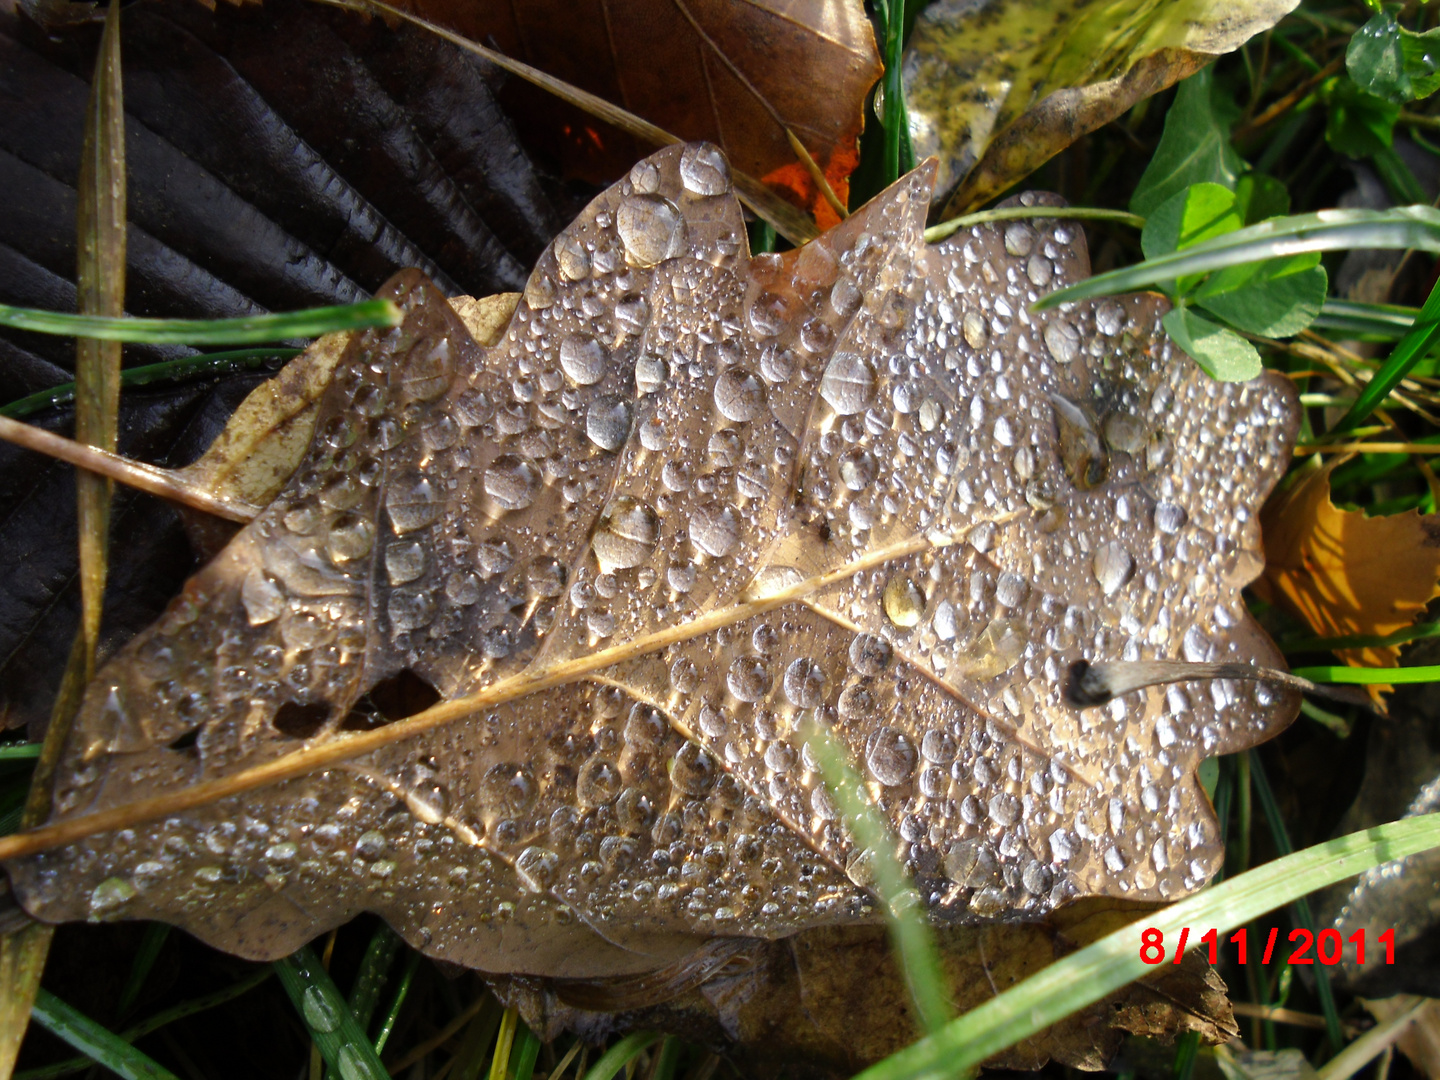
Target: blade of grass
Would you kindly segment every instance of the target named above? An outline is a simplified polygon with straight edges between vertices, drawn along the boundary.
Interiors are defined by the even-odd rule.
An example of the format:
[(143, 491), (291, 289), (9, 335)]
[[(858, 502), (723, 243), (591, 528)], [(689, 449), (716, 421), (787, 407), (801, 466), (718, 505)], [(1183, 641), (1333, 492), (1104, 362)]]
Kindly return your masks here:
[(660, 1038), (659, 1033), (649, 1032), (635, 1032), (621, 1039), (608, 1048), (605, 1052), (584, 1075), (584, 1080), (610, 1080), (628, 1065), (627, 1064)]
[[(108, 8), (86, 108), (84, 140), (76, 189), (78, 318), (120, 315), (124, 309), (126, 240), (126, 176), (121, 59), (120, 3), (114, 2)], [(82, 601), (80, 622), (61, 680), (20, 823), (23, 828), (41, 821), (49, 811), (53, 774), (85, 687), (93, 674), (108, 564), (110, 482), (87, 473), (77, 475), (79, 573)], [(52, 934), (51, 929), (32, 922), (0, 939), (0, 984), (8, 989), (0, 999), (0, 1078), (11, 1075), (42, 973)], [(83, 340), (76, 343), (76, 442), (113, 452), (117, 440), (120, 344)]]
[(25, 743), (0, 747), (0, 761), (31, 760), (39, 757), (42, 748), (40, 743)]
[(1396, 1041), (1430, 1003), (1432, 999), (1419, 998), (1414, 1006), (1386, 1022), (1376, 1026), (1354, 1041), (1317, 1071), (1319, 1080), (1347, 1080)]
[(148, 1056), (44, 989), (39, 989), (34, 999), (33, 1019), (51, 1033), (83, 1053), (89, 1058), (127, 1080), (179, 1080)]
[(883, 76), (884, 138), (884, 176), (886, 185), (894, 183), (907, 168), (913, 168), (913, 161), (907, 166), (903, 160), (902, 149), (908, 142), (908, 125), (901, 74), (905, 17), (905, 0), (884, 0), (884, 71)]
[(273, 968), (329, 1067), (346, 1080), (387, 1080), (388, 1073), (319, 958), (309, 946), (304, 946), (290, 956), (274, 962)]
[(1311, 325), (1311, 329), (1336, 331), (1347, 338), (1366, 340), (1398, 340), (1410, 330), (1419, 309), (1412, 307), (1364, 303), (1333, 298), (1326, 298), (1320, 312)]
[(362, 1030), (368, 1031), (379, 1001), (379, 997), (389, 971), (402, 944), (401, 938), (386, 924), (382, 922), (368, 944), (349, 997), (349, 1008)]
[[(1308, 652), (1358, 648), (1373, 648), (1393, 646), (1416, 640), (1440, 636), (1440, 621), (1419, 624), (1387, 635), (1350, 635), (1326, 638), (1314, 637), (1283, 639), (1280, 645), (1287, 655)], [(1322, 679), (1312, 679), (1312, 681), (1330, 681)]]
[(941, 1071), (952, 1074), (968, 1069), (1153, 970), (1139, 958), (1141, 930), (1152, 927), (1162, 932), (1164, 942), (1178, 941), (1182, 927), (1215, 927), (1222, 934), (1310, 892), (1388, 862), (1440, 846), (1440, 814), (1428, 814), (1386, 824), (1323, 843), (1231, 879), (1120, 930), (1068, 956), (927, 1037), (864, 1071), (856, 1080), (914, 1080)]
[(393, 1030), (408, 993), (421, 959), (421, 953), (411, 952), (399, 985), (374, 1040), (374, 1048), (377, 1055), (382, 1052)]
[[(175, 1005), (152, 1016), (120, 1033), (119, 1037), (123, 1042), (132, 1043), (179, 1020), (216, 1007), (241, 996), (270, 978), (273, 972), (267, 964), (245, 979), (211, 994)], [(14, 1080), (53, 1080), (88, 1067), (93, 1063), (89, 1057), (79, 1057), (15, 1074)]]
[(849, 764), (844, 750), (830, 734), (817, 726), (806, 739), (810, 749), (819, 763), (828, 790), (835, 796), (847, 826), (853, 831), (860, 849), (859, 859), (868, 857), (874, 886), (887, 912), (891, 937), (921, 1030), (934, 1032), (955, 1014), (941, 972), (939, 958), (924, 913), (925, 907), (895, 855), (896, 839), (865, 796), (863, 784)]
[[(1294, 850), (1258, 751), (1252, 749), (1247, 752), (1253, 785), (1272, 835), (1277, 851), (1283, 856), (1292, 854)], [(1346, 1045), (1328, 971), (1321, 967), (1315, 971), (1317, 992), (1325, 1018), (1332, 1051), (1337, 1052)], [(1316, 929), (1314, 917), (1307, 898), (1301, 896), (1292, 904), (1293, 916), (1297, 925), (1313, 933)]]
[(261, 344), (287, 339), (317, 337), (329, 332), (397, 326), (403, 317), (398, 307), (390, 300), (371, 300), (354, 304), (310, 309), (304, 311), (211, 320), (142, 318), (86, 314), (76, 315), (0, 304), (0, 326), (47, 334), (117, 342), (195, 345), (238, 345)]
[(116, 1015), (123, 1020), (134, 1005), (169, 935), (171, 927), (165, 923), (152, 922), (147, 925), (131, 969), (117, 1006)]
[(685, 1047), (684, 1043), (674, 1036), (666, 1035), (662, 1041), (656, 1055), (655, 1063), (648, 1080), (673, 1080), (680, 1058)]
[(1335, 433), (1351, 431), (1371, 415), (1421, 358), (1427, 355), (1440, 337), (1440, 281), (1433, 287), (1412, 326), (1392, 352), (1380, 369), (1363, 388), (1354, 403), (1331, 431)]
[(1392, 685), (1440, 682), (1440, 665), (1388, 668), (1366, 668), (1344, 665), (1326, 665), (1293, 669), (1292, 674), (1313, 682), (1358, 685)]
[(495, 1043), (488, 1080), (506, 1080), (518, 1019), (518, 1009), (514, 1006), (509, 1006), (503, 1013)]
[(513, 1080), (532, 1080), (535, 1065), (541, 1046), (540, 1039), (521, 1021), (518, 1046), (514, 1058), (515, 1064)]
[[(277, 358), (288, 359), (303, 351), (291, 348), (267, 348), (233, 350), (211, 353), (122, 370), (120, 380), (122, 390), (156, 383), (184, 381), (193, 378), (204, 378), (264, 367), (267, 361)], [(20, 419), (45, 409), (64, 406), (74, 401), (75, 385), (72, 381), (18, 399), (0, 407), (0, 416)]]
[(953, 218), (926, 229), (924, 235), (926, 243), (936, 243), (947, 238), (961, 229), (975, 225), (1001, 221), (1043, 218), (1113, 221), (1140, 229), (1144, 228), (1145, 218), (1132, 213), (1112, 209), (1085, 207), (1048, 207), (1042, 206), (1026, 207), (1020, 206), (986, 210)]
[(1382, 210), (1326, 210), (1315, 213), (1274, 218), (1138, 264), (1092, 277), (1068, 288), (1049, 293), (1030, 306), (1032, 311), (1049, 309), (1063, 303), (1133, 291), (1192, 274), (1202, 273), (1228, 266), (1303, 253), (1356, 248), (1383, 249), (1416, 249), (1440, 253), (1440, 211), (1424, 205)]

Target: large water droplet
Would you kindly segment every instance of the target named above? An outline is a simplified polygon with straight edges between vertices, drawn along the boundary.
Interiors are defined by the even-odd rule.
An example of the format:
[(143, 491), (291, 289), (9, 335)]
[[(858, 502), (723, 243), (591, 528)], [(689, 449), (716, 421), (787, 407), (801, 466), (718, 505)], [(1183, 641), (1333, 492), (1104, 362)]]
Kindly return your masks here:
[(754, 702), (760, 700), (770, 689), (772, 678), (766, 664), (755, 656), (742, 656), (733, 660), (727, 672), (726, 681), (727, 687), (733, 696), (743, 702)]
[(1060, 363), (1070, 363), (1079, 355), (1080, 345), (1080, 337), (1073, 325), (1063, 319), (1056, 318), (1046, 325), (1043, 335), (1046, 346), (1054, 359)]
[(583, 808), (591, 809), (608, 803), (620, 791), (621, 777), (619, 771), (610, 760), (600, 757), (592, 757), (581, 768), (576, 781), (576, 796), (578, 804)]
[(389, 1080), (383, 1070), (377, 1069), (370, 1056), (365, 1056), (350, 1043), (346, 1042), (340, 1048), (338, 1056), (338, 1070), (342, 1080)]
[(525, 509), (534, 503), (541, 486), (541, 475), (529, 462), (515, 455), (501, 455), (494, 460), (484, 473), (483, 484), (486, 493), (504, 512)]
[(592, 549), (604, 572), (635, 567), (647, 561), (659, 538), (660, 530), (659, 518), (650, 507), (628, 496), (621, 496), (614, 499), (603, 512), (592, 540)]
[(851, 643), (848, 653), (851, 666), (860, 675), (873, 677), (879, 675), (890, 662), (893, 650), (888, 642), (878, 636), (867, 634), (857, 634)]
[(740, 528), (737, 516), (730, 507), (713, 503), (698, 507), (689, 517), (689, 534), (692, 544), (699, 550), (713, 557), (723, 557), (733, 550), (738, 540)]
[(808, 658), (795, 659), (787, 668), (782, 679), (783, 690), (788, 701), (798, 709), (815, 709), (823, 701), (826, 678), (823, 668)]
[(875, 391), (875, 373), (867, 360), (859, 354), (851, 352), (839, 352), (834, 355), (826, 369), (820, 385), (820, 395), (838, 415), (853, 415), (863, 411), (872, 399)]
[(694, 194), (707, 197), (722, 195), (730, 189), (730, 172), (728, 163), (719, 148), (709, 143), (688, 144), (682, 153), (679, 168), (681, 179), (685, 188)]
[(623, 200), (617, 213), (617, 228), (626, 250), (627, 260), (633, 265), (641, 267), (653, 266), (679, 252), (683, 247), (685, 239), (684, 221), (674, 204), (658, 195), (633, 194)]
[(601, 449), (612, 452), (617, 451), (623, 446), (628, 436), (632, 422), (631, 406), (627, 400), (617, 395), (607, 395), (596, 399), (588, 407), (586, 419), (586, 433), (588, 438)]
[(896, 786), (905, 782), (914, 772), (918, 759), (915, 747), (908, 737), (896, 729), (886, 726), (878, 729), (867, 739), (866, 764), (871, 774), (883, 785)]
[(608, 359), (605, 348), (591, 336), (571, 335), (562, 340), (559, 350), (560, 364), (566, 375), (578, 385), (592, 385), (604, 377)]
[(682, 793), (694, 796), (703, 795), (711, 789), (719, 778), (720, 770), (714, 759), (702, 748), (696, 744), (687, 742), (673, 760), (670, 771), (672, 784)]
[(732, 367), (720, 375), (714, 386), (714, 400), (717, 408), (728, 419), (737, 423), (749, 421), (760, 413), (764, 402), (764, 385), (750, 372), (744, 368)]
[(435, 486), (427, 476), (414, 473), (398, 477), (390, 483), (386, 493), (386, 508), (394, 531), (399, 534), (416, 530), (434, 523), (441, 516), (442, 508)]
[(337, 1008), (318, 986), (308, 986), (302, 994), (302, 1013), (307, 1024), (312, 1030), (324, 1033), (334, 1032), (340, 1025), (341, 1018)]
[(284, 609), (285, 597), (275, 582), (258, 567), (254, 567), (245, 576), (241, 591), (241, 597), (250, 626), (259, 626), (277, 619)]
[(522, 885), (533, 893), (541, 893), (548, 889), (554, 880), (560, 864), (559, 856), (554, 852), (539, 846), (531, 845), (522, 850), (515, 862), (516, 873)]
[(889, 579), (883, 591), (882, 602), (886, 616), (897, 628), (907, 629), (913, 627), (919, 623), (925, 607), (925, 596), (918, 586), (910, 579), (902, 575), (895, 575)]
[(137, 890), (130, 882), (118, 877), (103, 879), (92, 891), (89, 902), (89, 918), (94, 919), (103, 918), (121, 908), (136, 896)]
[(842, 454), (839, 464), (839, 470), (842, 481), (849, 490), (862, 491), (873, 482), (877, 474), (878, 468), (875, 458), (868, 450), (860, 447), (854, 447)]
[(1134, 560), (1128, 551), (1117, 541), (1110, 541), (1098, 549), (1093, 557), (1092, 568), (1095, 577), (1105, 595), (1113, 595), (1130, 579), (1134, 571)]
[(1057, 425), (1058, 448), (1064, 470), (1074, 486), (1082, 490), (1090, 490), (1102, 484), (1108, 474), (1109, 464), (1108, 455), (1093, 420), (1087, 411), (1068, 399), (1052, 393), (1050, 399), (1054, 407)]

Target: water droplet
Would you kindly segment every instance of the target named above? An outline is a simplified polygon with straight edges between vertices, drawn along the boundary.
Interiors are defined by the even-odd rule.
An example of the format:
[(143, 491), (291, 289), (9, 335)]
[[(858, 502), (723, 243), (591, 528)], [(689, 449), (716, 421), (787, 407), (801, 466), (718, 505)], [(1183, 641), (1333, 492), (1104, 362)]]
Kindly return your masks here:
[(592, 401), (587, 411), (586, 422), (586, 434), (591, 441), (603, 450), (614, 452), (620, 449), (628, 437), (632, 422), (632, 411), (628, 401), (617, 395), (607, 395)]
[(1074, 486), (1082, 490), (1090, 490), (1102, 484), (1108, 474), (1109, 466), (1108, 454), (1088, 412), (1070, 400), (1052, 393), (1050, 398), (1055, 410), (1058, 437), (1058, 449), (1064, 469)]
[(847, 488), (853, 491), (862, 491), (873, 482), (877, 474), (877, 464), (873, 455), (867, 450), (861, 447), (853, 447), (841, 455), (839, 463), (840, 477)]
[(418, 542), (391, 543), (385, 550), (385, 563), (388, 577), (391, 585), (405, 584), (418, 578), (424, 573), (426, 562), (425, 549)]
[(1026, 256), (1031, 253), (1035, 238), (1034, 229), (1022, 222), (1014, 222), (1005, 227), (1004, 234), (1004, 247), (1008, 254), (1018, 257)]
[(566, 232), (556, 239), (554, 249), (559, 271), (562, 277), (569, 281), (579, 281), (589, 276), (592, 262), (590, 254), (579, 236)]
[(851, 666), (859, 675), (872, 677), (878, 675), (889, 665), (893, 652), (889, 643), (882, 638), (868, 634), (859, 634), (852, 640), (848, 653)]
[(387, 612), (393, 629), (397, 631), (405, 631), (418, 629), (428, 625), (434, 618), (434, 602), (431, 594), (427, 592), (407, 591), (398, 590), (391, 593), (387, 603)]
[(962, 323), (963, 335), (968, 345), (973, 349), (979, 349), (983, 347), (988, 339), (988, 330), (983, 316), (979, 311), (972, 310), (965, 313)]
[(907, 577), (897, 575), (889, 579), (883, 591), (882, 602), (886, 616), (897, 628), (907, 629), (913, 627), (919, 623), (925, 607), (925, 596), (916, 584)]
[(1161, 532), (1172, 535), (1178, 532), (1186, 523), (1188, 516), (1184, 508), (1174, 503), (1164, 502), (1157, 504), (1154, 513), (1155, 525)]
[(1108, 300), (1101, 303), (1096, 310), (1095, 315), (1096, 328), (1103, 334), (1107, 336), (1115, 336), (1123, 328), (1125, 320), (1125, 310), (1118, 302)]
[(1092, 564), (1092, 571), (1104, 594), (1108, 596), (1118, 591), (1132, 577), (1134, 570), (1134, 560), (1128, 551), (1117, 541), (1110, 541), (1096, 551)]
[(340, 1048), (338, 1056), (338, 1071), (342, 1080), (387, 1080), (386, 1074), (375, 1066), (370, 1058), (364, 1055), (347, 1041)]
[(632, 194), (623, 200), (617, 213), (617, 227), (631, 265), (642, 267), (652, 266), (682, 251), (685, 240), (684, 220), (674, 204), (660, 196), (647, 194)]
[(1056, 318), (1045, 326), (1043, 337), (1048, 350), (1057, 362), (1067, 364), (1071, 362), (1080, 354), (1080, 337), (1073, 325), (1062, 319)]
[(554, 852), (539, 846), (532, 845), (524, 848), (516, 858), (515, 865), (516, 874), (522, 885), (532, 893), (541, 893), (547, 890), (555, 879), (560, 863), (559, 856)]
[(914, 773), (918, 758), (914, 745), (903, 733), (887, 726), (878, 729), (867, 739), (866, 760), (867, 767), (876, 780), (886, 786), (896, 786), (905, 782)]
[(102, 918), (109, 915), (125, 905), (137, 895), (137, 891), (130, 882), (118, 877), (110, 877), (100, 882), (92, 891), (89, 902), (89, 917), (93, 920)]
[(602, 757), (591, 757), (581, 768), (576, 781), (576, 796), (578, 804), (583, 808), (590, 809), (606, 804), (618, 794), (621, 784), (621, 777), (619, 771), (611, 761)]
[(681, 657), (672, 663), (669, 674), (671, 686), (680, 694), (690, 694), (698, 687), (700, 680), (699, 672), (695, 664), (689, 658)]
[(798, 709), (815, 709), (823, 700), (826, 678), (823, 668), (808, 658), (795, 659), (787, 668), (782, 679), (783, 690), (788, 701)]
[(772, 678), (766, 665), (761, 659), (751, 656), (742, 656), (733, 660), (728, 669), (726, 679), (727, 688), (734, 697), (743, 702), (756, 702), (765, 696), (772, 684)]
[(654, 511), (648, 506), (628, 496), (619, 496), (613, 500), (602, 513), (592, 540), (592, 549), (604, 572), (635, 567), (648, 560), (659, 538), (660, 522)]
[(928, 730), (922, 738), (921, 753), (926, 760), (936, 765), (945, 765), (953, 761), (958, 751), (958, 744), (954, 737), (944, 730), (936, 728)]
[(714, 786), (720, 775), (720, 769), (713, 757), (697, 744), (687, 742), (676, 755), (671, 764), (670, 774), (672, 783), (681, 793), (693, 796), (703, 796)]
[(245, 576), (241, 591), (241, 597), (250, 626), (263, 625), (279, 617), (285, 607), (285, 597), (275, 582), (258, 567), (253, 567)]
[(580, 335), (570, 335), (561, 340), (559, 355), (561, 368), (571, 380), (580, 385), (591, 385), (600, 381), (604, 376), (608, 363), (608, 357), (604, 346), (592, 337)]
[(730, 172), (728, 163), (719, 148), (709, 143), (688, 144), (682, 153), (679, 168), (681, 179), (685, 188), (696, 195), (707, 197), (722, 195), (730, 190)]
[(302, 995), (302, 1013), (307, 1024), (312, 1030), (324, 1033), (334, 1032), (340, 1025), (341, 1018), (337, 1008), (318, 986), (307, 986)]
[(874, 396), (875, 386), (875, 373), (867, 360), (859, 354), (851, 352), (839, 352), (834, 355), (827, 367), (820, 385), (820, 395), (838, 415), (854, 415), (864, 410)]
[(486, 493), (502, 511), (522, 510), (533, 504), (540, 490), (541, 480), (539, 472), (527, 461), (515, 455), (499, 455), (484, 472), (483, 485)]
[(434, 825), (443, 821), (448, 813), (449, 803), (448, 793), (442, 785), (432, 783), (419, 786), (406, 793), (405, 799), (407, 807), (418, 820), (426, 824)]
[(715, 384), (713, 397), (717, 408), (729, 420), (739, 423), (751, 420), (760, 413), (764, 403), (764, 386), (749, 370), (732, 366), (719, 376)]
[(697, 549), (715, 558), (723, 557), (733, 550), (739, 538), (739, 522), (736, 514), (730, 507), (713, 503), (698, 507), (689, 518), (689, 534), (691, 542)]

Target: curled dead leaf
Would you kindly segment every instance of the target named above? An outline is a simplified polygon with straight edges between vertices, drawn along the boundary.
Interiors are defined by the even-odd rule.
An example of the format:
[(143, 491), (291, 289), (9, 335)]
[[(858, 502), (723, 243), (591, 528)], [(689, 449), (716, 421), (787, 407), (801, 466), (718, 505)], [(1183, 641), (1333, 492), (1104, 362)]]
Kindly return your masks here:
[(942, 216), (951, 217), (975, 208), (1010, 187), (1081, 136), (1118, 117), (1138, 101), (1174, 84), (1272, 25), (1296, 6), (1296, 0), (1237, 3), (1232, 0), (1196, 0), (1160, 5), (1131, 0), (1100, 4), (1090, 0), (1045, 0), (1041, 3), (1012, 0), (976, 5), (966, 0), (939, 0), (919, 15), (905, 54), (904, 83), (916, 155), (936, 155), (940, 161), (937, 190), (950, 196)]
[[(1409, 626), (1440, 591), (1440, 515), (1422, 515), (1417, 511), (1378, 517), (1336, 508), (1330, 500), (1330, 478), (1335, 462), (1309, 474), (1266, 504), (1262, 517), (1266, 557), (1265, 574), (1255, 587), (1260, 596), (1285, 608), (1323, 637), (1389, 634)], [(1399, 646), (1377, 646), (1337, 651), (1344, 663), (1376, 667), (1398, 666)]]
[(978, 226), (932, 247), (922, 240), (933, 168), (920, 168), (821, 239), (788, 254), (748, 256), (743, 222), (718, 148), (693, 143), (657, 152), (596, 200), (544, 253), (501, 337), (487, 348), (417, 271), (382, 290), (406, 312), (402, 326), (352, 337), (322, 395), (307, 456), (279, 494), (93, 682), (60, 766), (48, 833), (0, 839), (18, 898), (41, 919), (163, 918), (242, 956), (275, 957), (363, 909), (378, 912), (425, 953), (487, 971), (573, 979), (645, 978), (730, 959), (718, 944), (878, 923), (864, 852), (838, 814), (805, 740), (818, 723), (848, 748), (933, 919), (945, 923), (1047, 918), (1084, 895), (1160, 901), (1198, 889), (1219, 866), (1221, 839), (1194, 770), (1203, 757), (1252, 745), (1293, 718), (1295, 698), (1263, 684), (1195, 682), (1135, 690), (1086, 712), (1065, 699), (1064, 677), (1079, 660), (1279, 661), (1239, 594), (1261, 568), (1255, 510), (1287, 463), (1298, 407), (1285, 379), (1217, 385), (1167, 342), (1158, 296), (1111, 298), (1032, 316), (1028, 304), (1089, 271), (1081, 233), (1057, 219)]

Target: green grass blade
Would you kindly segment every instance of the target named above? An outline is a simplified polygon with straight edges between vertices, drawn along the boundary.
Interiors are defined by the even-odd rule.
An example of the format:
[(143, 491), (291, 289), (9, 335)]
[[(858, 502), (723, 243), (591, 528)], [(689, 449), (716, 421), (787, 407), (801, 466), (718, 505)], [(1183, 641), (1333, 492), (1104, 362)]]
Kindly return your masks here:
[(850, 767), (843, 747), (827, 732), (817, 727), (807, 738), (808, 746), (818, 761), (828, 790), (835, 796), (847, 826), (853, 831), (861, 851), (868, 856), (873, 891), (878, 893), (887, 911), (891, 938), (922, 1030), (934, 1032), (954, 1016), (930, 928), (924, 917), (925, 907), (896, 856), (896, 839), (865, 796), (863, 783)]
[(935, 243), (945, 239), (961, 229), (975, 225), (1002, 221), (1043, 218), (1110, 221), (1140, 229), (1145, 226), (1145, 218), (1129, 212), (1103, 208), (1077, 207), (1017, 206), (980, 211), (947, 220), (925, 230), (924, 237), (927, 243)]
[(1358, 685), (1392, 685), (1440, 682), (1440, 665), (1388, 668), (1374, 668), (1343, 665), (1326, 665), (1296, 668), (1292, 673), (1311, 682)]
[(350, 1010), (362, 1030), (368, 1031), (379, 1001), (380, 993), (385, 983), (387, 975), (402, 944), (401, 938), (386, 923), (381, 923), (372, 938), (362, 959), (349, 999)]
[(165, 923), (151, 922), (147, 926), (117, 1007), (117, 1016), (123, 1019), (134, 1005), (169, 935), (171, 927)]
[(1420, 309), (1412, 307), (1363, 303), (1327, 297), (1320, 313), (1310, 326), (1314, 329), (1335, 331), (1342, 334), (1347, 338), (1372, 341), (1401, 339), (1411, 328)]
[[(1294, 849), (1258, 751), (1252, 749), (1247, 752), (1254, 789), (1259, 799), (1277, 850), (1283, 856), (1292, 854)], [(1345, 1046), (1344, 1035), (1334, 997), (1329, 972), (1322, 966), (1315, 970), (1317, 995), (1320, 1000), (1333, 1052)], [(1296, 924), (1314, 934), (1316, 928), (1314, 916), (1307, 898), (1302, 896), (1293, 903), (1293, 917)]]
[(38, 743), (21, 743), (0, 747), (0, 761), (33, 760), (40, 756), (42, 744)]
[(1336, 433), (1352, 430), (1368, 417), (1422, 358), (1429, 353), (1440, 337), (1440, 282), (1436, 282), (1414, 322), (1413, 327), (1404, 336), (1381, 367), (1364, 387), (1355, 401), (1332, 431)]
[(210, 320), (83, 316), (0, 304), (0, 326), (46, 334), (135, 343), (203, 345), (252, 345), (293, 338), (309, 338), (331, 332), (398, 325), (402, 318), (399, 308), (390, 300), (371, 300), (355, 304), (311, 309), (299, 312)]
[(1382, 210), (1331, 210), (1276, 218), (1131, 266), (1093, 277), (1068, 288), (1049, 293), (1032, 305), (1031, 310), (1045, 310), (1059, 304), (1142, 289), (1192, 274), (1203, 273), (1233, 265), (1308, 252), (1349, 249), (1416, 249), (1440, 253), (1440, 210), (1425, 206), (1408, 206)]
[(274, 962), (272, 966), (328, 1065), (346, 1080), (388, 1080), (388, 1074), (377, 1053), (356, 1021), (345, 1000), (312, 949), (305, 945), (290, 956)]
[(532, 1080), (535, 1065), (541, 1046), (540, 1039), (522, 1022), (520, 1026), (518, 1048), (514, 1056), (514, 1080)]
[(922, 1040), (864, 1071), (858, 1080), (912, 1080), (943, 1070), (947, 1075), (964, 1071), (1153, 970), (1139, 959), (1140, 932), (1147, 927), (1159, 928), (1171, 952), (1182, 927), (1215, 927), (1222, 934), (1313, 891), (1391, 861), (1440, 846), (1440, 814), (1428, 814), (1383, 825), (1320, 844), (1235, 877), (1120, 930), (1063, 959)]
[(374, 1042), (374, 1050), (377, 1055), (382, 1052), (393, 1030), (406, 999), (415, 974), (420, 964), (421, 954), (417, 952), (411, 952), (394, 997), (377, 1033)]
[[(266, 348), (231, 350), (205, 354), (123, 370), (120, 377), (121, 390), (163, 382), (178, 382), (261, 368), (272, 358), (288, 359), (300, 353), (298, 348)], [(18, 399), (0, 407), (0, 415), (20, 420), (45, 409), (68, 405), (74, 401), (75, 385), (72, 381)]]
[(605, 1052), (584, 1075), (584, 1080), (610, 1080), (624, 1069), (627, 1064), (660, 1038), (659, 1033), (649, 1032), (636, 1032), (624, 1037), (608, 1048)]
[(48, 1031), (83, 1053), (92, 1060), (127, 1080), (179, 1080), (171, 1072), (109, 1030), (42, 988), (37, 992), (32, 1012), (32, 1018)]

